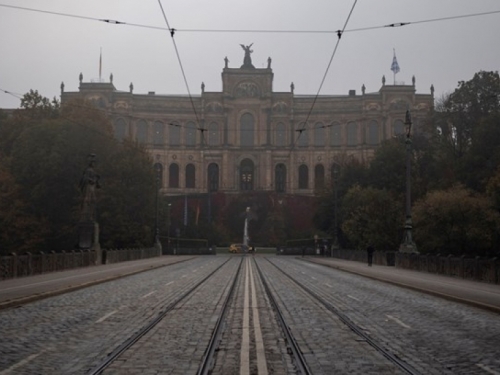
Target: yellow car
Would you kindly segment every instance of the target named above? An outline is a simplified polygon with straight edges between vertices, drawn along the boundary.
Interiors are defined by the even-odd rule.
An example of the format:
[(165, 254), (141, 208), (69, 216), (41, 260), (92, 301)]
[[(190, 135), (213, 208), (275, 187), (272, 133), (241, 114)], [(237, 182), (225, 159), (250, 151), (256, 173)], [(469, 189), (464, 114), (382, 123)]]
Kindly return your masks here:
[(230, 253), (239, 253), (243, 251), (244, 245), (240, 243), (234, 243), (230, 245), (229, 250)]

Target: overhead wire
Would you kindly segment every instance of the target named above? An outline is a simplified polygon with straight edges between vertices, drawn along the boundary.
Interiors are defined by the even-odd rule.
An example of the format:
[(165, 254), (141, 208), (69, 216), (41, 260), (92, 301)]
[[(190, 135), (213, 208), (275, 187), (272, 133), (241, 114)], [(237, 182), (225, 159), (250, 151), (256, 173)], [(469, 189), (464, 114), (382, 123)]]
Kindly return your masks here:
[[(35, 12), (60, 16), (107, 23), (111, 25), (120, 25), (158, 30), (173, 32), (198, 33), (281, 33), (304, 34), (338, 34), (339, 30), (303, 30), (249, 29), (195, 29), (171, 28), (167, 24), (167, 28), (159, 26), (148, 25), (128, 22), (110, 19), (86, 16), (38, 9), (4, 4), (0, 4), (0, 7), (15, 9), (19, 10)], [(422, 20), (403, 22), (396, 22), (388, 24), (349, 29), (342, 30), (342, 34), (347, 33), (373, 30), (387, 28), (393, 28), (419, 24), (454, 20), (466, 18), (498, 14), (500, 10), (491, 11), (452, 16), (442, 17)]]
[[(198, 123), (198, 129), (201, 133), (201, 143), (202, 151), (205, 144), (205, 132), (210, 131), (205, 128), (201, 126), (199, 117), (195, 107), (186, 76), (174, 36), (175, 36), (176, 29), (170, 27), (170, 25), (162, 4), (160, 0), (158, 0), (159, 5), (164, 19), (167, 26), (170, 31), (170, 35), (174, 46), (177, 57), (182, 73), (185, 84), (192, 106), (192, 108), (196, 118), (196, 122)], [(207, 181), (207, 190), (210, 195), (210, 176), (208, 176)], [(207, 175), (208, 175), (211, 163), (208, 164)], [(211, 216), (211, 208), (209, 208), (209, 221)], [(209, 159), (212, 156), (210, 152), (207, 155)], [(219, 184), (219, 177), (216, 183)], [(210, 140), (210, 135), (207, 139)], [(210, 204), (210, 198), (209, 200), (209, 206)], [(200, 161), (203, 163), (203, 160)], [(204, 173), (204, 171), (201, 172)]]
[(351, 17), (358, 0), (355, 0), (347, 17), (342, 29), (337, 32), (337, 40), (326, 69), (318, 89), (310, 108), (308, 112), (302, 128), (297, 129), (298, 133), (297, 139), (292, 142), (289, 153), (289, 158), (291, 154), (303, 133), (306, 130), (308, 121), (316, 103), (327, 76), (333, 60), (336, 54), (343, 33)]
[[(340, 30), (270, 30), (218, 29), (193, 29), (171, 28), (160, 0), (158, 0), (167, 28), (149, 25), (131, 23), (117, 20), (78, 15), (30, 8), (10, 5), (0, 4), (0, 7), (36, 12), (66, 17), (69, 17), (102, 22), (115, 25), (121, 25), (169, 31), (173, 42), (177, 57), (190, 100), (198, 125), (198, 129), (202, 134), (202, 141), (204, 142), (204, 133), (208, 130), (201, 127), (200, 122), (189, 87), (184, 69), (174, 36), (176, 32), (192, 32), (215, 33), (277, 33), (330, 34), (335, 33), (338, 37), (335, 47), (317, 93), (314, 98), (313, 102), (305, 120), (303, 128), (297, 129), (298, 133), (297, 141), (306, 129), (309, 119), (327, 75), (336, 52), (338, 45), (343, 34), (351, 32), (356, 32), (387, 28), (393, 28), (426, 23), (446, 21), (474, 17), (496, 14), (500, 13), (500, 10), (436, 18), (406, 22), (399, 22), (382, 25), (351, 29), (346, 29), (347, 24), (357, 1), (356, 0), (342, 29)], [(290, 150), (292, 152), (296, 142), (294, 142)], [(122, 116), (133, 117), (129, 115), (118, 114)], [(178, 126), (180, 125), (170, 123), (168, 125)], [(0, 90), (9, 94), (11, 93), (5, 90)]]

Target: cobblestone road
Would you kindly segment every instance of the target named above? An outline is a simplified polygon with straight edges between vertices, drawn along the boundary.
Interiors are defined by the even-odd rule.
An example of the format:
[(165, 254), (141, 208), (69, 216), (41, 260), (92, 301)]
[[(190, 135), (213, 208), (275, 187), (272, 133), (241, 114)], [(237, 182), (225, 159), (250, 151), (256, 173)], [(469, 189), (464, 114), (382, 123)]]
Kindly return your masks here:
[(0, 374), (83, 374), (102, 360), (111, 351), (129, 337), (148, 320), (156, 316), (162, 308), (191, 286), (221, 265), (228, 258), (218, 257), (205, 257), (127, 277), (74, 292), (32, 303), (18, 308), (0, 311)]
[[(253, 263), (255, 258), (264, 273), (314, 374), (398, 374), (402, 372), (331, 313), (269, 263), (267, 259), (327, 300), (371, 337), (423, 374), (500, 374), (500, 316), (496, 314), (289, 257), (247, 257), (238, 280), (216, 358), (213, 374), (296, 374), (281, 331)], [(15, 374), (85, 374), (104, 359), (114, 349), (184, 292), (229, 260), (227, 256), (198, 258), (185, 262), (127, 277), (0, 312), (0, 375)], [(195, 374), (218, 316), (221, 303), (241, 258), (236, 256), (175, 310), (168, 313), (163, 321), (145, 336), (105, 373), (115, 374)]]
[(353, 321), (363, 327), (371, 336), (384, 343), (386, 347), (409, 363), (423, 374), (500, 374), (500, 316), (497, 314), (384, 283), (347, 273), (333, 271), (320, 265), (309, 263), (296, 259), (274, 257), (271, 261), (305, 283), (316, 292), (326, 298)]

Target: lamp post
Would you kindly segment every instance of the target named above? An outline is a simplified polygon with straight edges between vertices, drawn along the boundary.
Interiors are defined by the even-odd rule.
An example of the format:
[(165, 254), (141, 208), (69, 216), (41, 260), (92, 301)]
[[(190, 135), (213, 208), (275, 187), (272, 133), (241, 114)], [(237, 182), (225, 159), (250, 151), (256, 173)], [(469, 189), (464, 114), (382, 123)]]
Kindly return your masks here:
[(154, 239), (155, 247), (159, 242), (159, 196), (160, 182), (161, 164), (157, 163), (154, 166), (156, 174), (156, 191), (155, 212), (155, 234)]
[(338, 215), (338, 180), (340, 172), (340, 165), (334, 162), (333, 167), (333, 171), (334, 193), (334, 242), (331, 248), (331, 257), (333, 257), (333, 248), (337, 249), (339, 247), (338, 242), (338, 225), (337, 221)]
[(250, 207), (246, 207), (245, 215), (244, 228), (243, 244), (246, 250), (247, 249), (248, 249), (249, 240), (248, 225), (249, 218), (250, 212)]
[(171, 218), (171, 203), (168, 203), (167, 208), (167, 253), (169, 253), (170, 249), (170, 236)]
[(404, 234), (403, 241), (399, 249), (400, 252), (414, 253), (418, 253), (416, 245), (413, 241), (412, 236), (411, 194), (411, 153), (412, 149), (411, 132), (412, 123), (409, 108), (406, 112), (405, 120), (406, 136), (405, 144), (406, 148), (406, 215), (404, 229)]

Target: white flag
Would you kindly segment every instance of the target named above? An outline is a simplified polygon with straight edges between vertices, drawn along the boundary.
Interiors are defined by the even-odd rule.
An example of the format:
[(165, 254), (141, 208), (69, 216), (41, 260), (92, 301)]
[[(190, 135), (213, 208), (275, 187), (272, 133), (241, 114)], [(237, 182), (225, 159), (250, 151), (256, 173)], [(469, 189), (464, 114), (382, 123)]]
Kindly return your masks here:
[(395, 52), (395, 50), (394, 49), (394, 54), (392, 63), (391, 68), (394, 74), (398, 73), (400, 70), (399, 64), (398, 64)]

